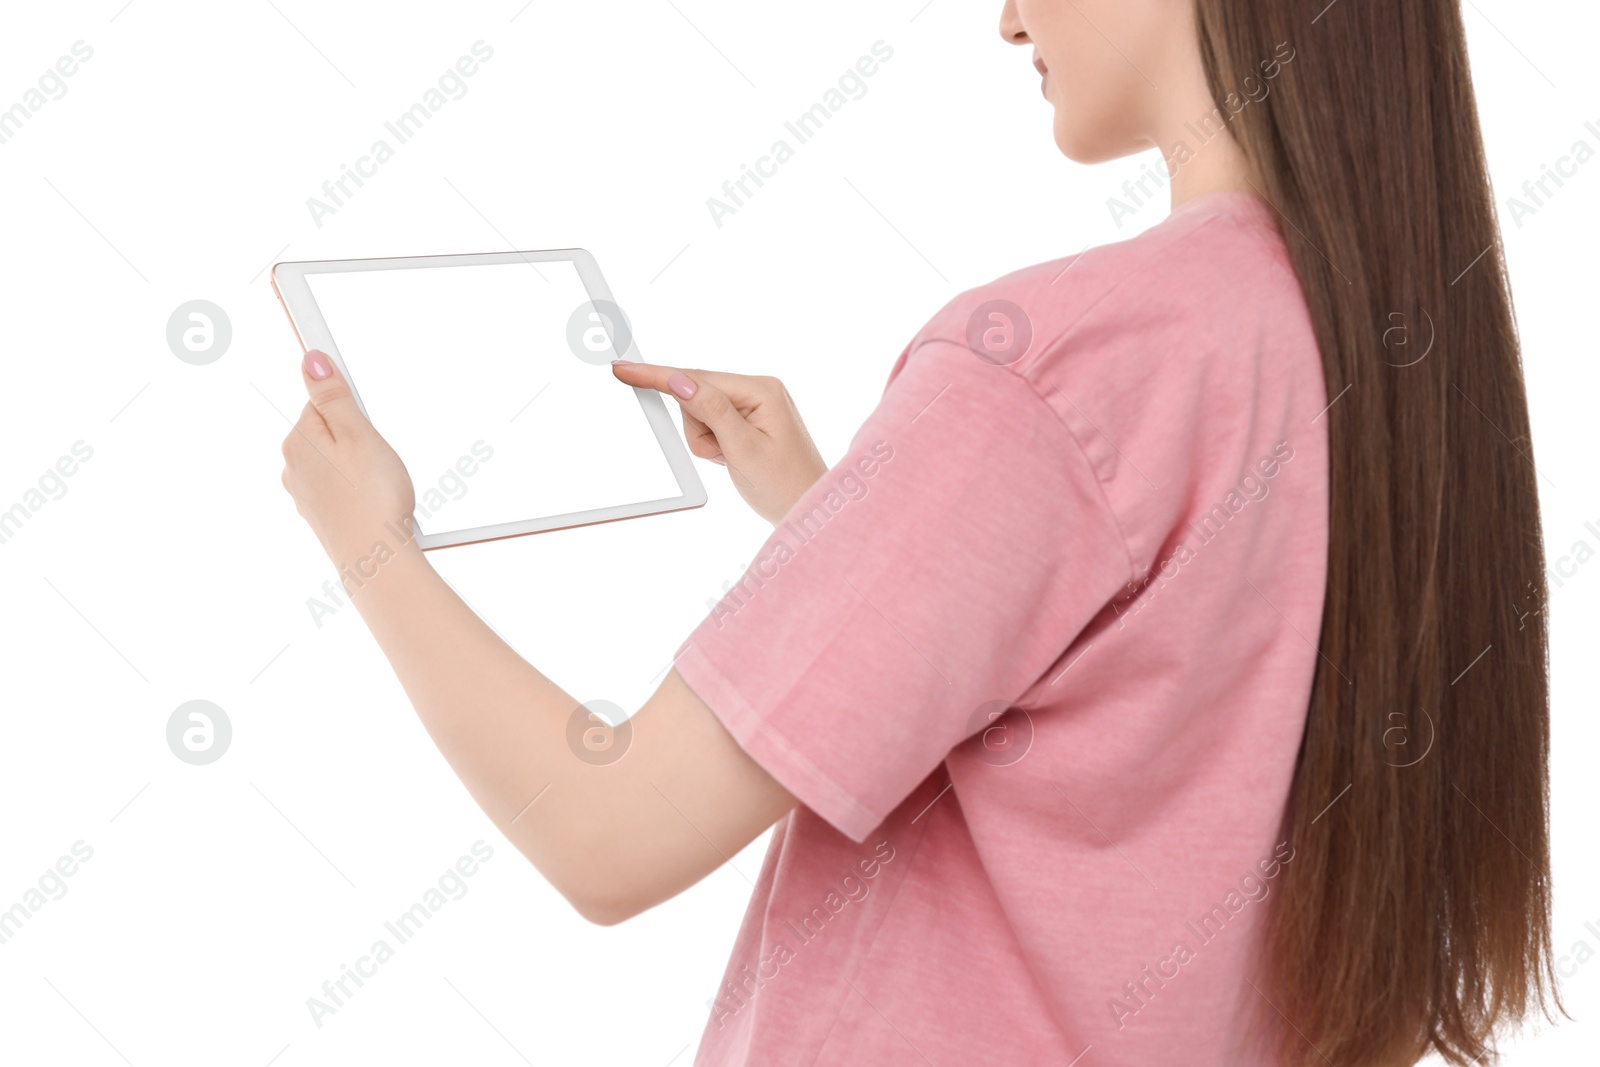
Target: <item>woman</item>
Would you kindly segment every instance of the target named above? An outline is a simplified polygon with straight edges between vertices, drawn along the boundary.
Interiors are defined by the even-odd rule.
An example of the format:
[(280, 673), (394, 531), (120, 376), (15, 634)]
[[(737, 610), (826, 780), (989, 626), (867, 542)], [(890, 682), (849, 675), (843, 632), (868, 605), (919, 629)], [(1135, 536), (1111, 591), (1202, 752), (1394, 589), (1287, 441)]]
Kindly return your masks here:
[[(676, 396), (694, 453), (724, 463), (744, 498), (776, 527), (744, 578), (692, 634), (656, 694), (633, 716), (627, 757), (604, 767), (574, 757), (566, 736), (578, 703), (505, 646), (408, 544), (354, 598), (434, 739), (484, 811), (585, 917), (614, 924), (683, 891), (775, 824), (767, 859), (705, 1032), (697, 1063), (1409, 1064), (1431, 1051), (1465, 1064), (1554, 992), (1550, 968), (1545, 635), (1540, 530), (1519, 356), (1455, 0), (1305, 6), (1281, 0), (1006, 0), (1001, 36), (1033, 50), (1061, 151), (1084, 164), (1160, 148), (1174, 212), (1137, 238), (1017, 272), (957, 297), (912, 339), (844, 460), (827, 468), (776, 380), (624, 363), (615, 377)], [(306, 354), (310, 401), (286, 447), (285, 486), (337, 565), (369, 551), (383, 524), (412, 514), (413, 487), (397, 456), (363, 419), (326, 357)]]

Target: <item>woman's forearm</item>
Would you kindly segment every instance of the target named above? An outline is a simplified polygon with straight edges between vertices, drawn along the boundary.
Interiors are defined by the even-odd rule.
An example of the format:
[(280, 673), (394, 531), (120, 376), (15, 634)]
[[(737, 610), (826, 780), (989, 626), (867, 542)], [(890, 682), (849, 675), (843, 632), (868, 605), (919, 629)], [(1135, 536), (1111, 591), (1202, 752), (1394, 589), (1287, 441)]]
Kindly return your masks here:
[(506, 736), (524, 732), (531, 721), (567, 715), (577, 703), (514, 651), (470, 609), (436, 571), (413, 541), (401, 547), (353, 594), (353, 601), (388, 659), (431, 735), (442, 744), (453, 744), (489, 729)]
[(794, 798), (752, 761), (673, 670), (653, 697), (629, 722), (631, 742), (624, 759), (598, 764), (580, 759), (568, 746), (568, 723), (580, 704), (524, 660), (463, 602), (412, 543), (378, 565), (352, 599), (388, 658), (427, 731), (481, 808), (580, 914), (597, 923), (616, 923), (679, 893), (725, 862), (796, 803)]
[[(347, 384), (324, 354), (312, 350), (302, 365), (310, 401), (285, 440), (283, 484), (347, 582), (352, 600), (386, 655), (425, 728), (485, 814), (581, 914), (595, 922), (613, 923), (668, 899), (717, 868), (795, 805), (797, 801), (743, 750), (704, 703), (672, 669), (652, 697), (628, 721), (625, 745), (597, 763), (568, 747), (568, 726), (581, 706), (502, 641), (438, 575), (415, 542), (392, 522), (415, 511), (415, 490), (403, 463), (362, 414)], [(585, 737), (616, 724), (583, 722)], [(697, 393), (697, 403), (719, 394), (709, 386)]]
[(578, 886), (567, 879), (560, 847), (565, 836), (557, 822), (537, 817), (529, 803), (570, 783), (577, 763), (565, 745), (566, 723), (578, 703), (521, 657), (467, 606), (436, 571), (413, 541), (395, 550), (363, 553), (371, 562), (354, 570), (357, 575), (372, 573), (353, 594), (353, 601), (390, 663), (428, 733), (481, 808), (509, 838), (581, 911)]

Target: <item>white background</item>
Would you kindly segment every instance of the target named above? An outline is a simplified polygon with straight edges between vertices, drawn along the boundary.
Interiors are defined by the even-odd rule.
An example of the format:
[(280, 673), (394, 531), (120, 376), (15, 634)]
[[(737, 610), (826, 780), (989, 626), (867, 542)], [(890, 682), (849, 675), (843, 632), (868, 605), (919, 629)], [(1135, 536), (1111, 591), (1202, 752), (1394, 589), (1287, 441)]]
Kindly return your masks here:
[[(0, 108), (11, 105), (79, 39), (95, 54), (0, 152), (7, 386), (0, 394), (0, 508), (10, 507), (79, 439), (94, 455), (0, 552), (5, 678), (0, 909), (15, 902), (80, 839), (94, 855), (0, 952), (0, 1061), (93, 1064), (573, 1063), (688, 1064), (749, 893), (763, 841), (678, 899), (615, 929), (579, 921), (479, 812), (435, 751), (353, 608), (314, 623), (307, 606), (333, 572), (279, 484), (279, 443), (303, 401), (294, 338), (263, 273), (271, 261), (580, 246), (593, 250), (652, 359), (784, 377), (830, 461), (874, 404), (893, 360), (920, 325), (953, 294), (1018, 267), (1133, 234), (1165, 214), (1152, 204), (1119, 231), (1105, 201), (1155, 156), (1084, 169), (1057, 155), (1028, 53), (999, 43), (996, 4), (949, 0), (768, 5), (730, 0), (356, 4), (110, 0), (72, 5), (7, 5), (0, 49)], [(1524, 343), (1551, 560), (1582, 539), (1597, 547), (1594, 294), (1600, 160), (1589, 163), (1538, 213), (1513, 225), (1504, 199), (1600, 124), (1600, 81), (1591, 58), (1600, 23), (1591, 4), (1470, 0), (1465, 16)], [(765, 524), (744, 509), (720, 468), (701, 465), (712, 496), (705, 509), (435, 553), (443, 574), (518, 650), (576, 696), (638, 707), (679, 642), (761, 542)], [(1553, 593), (1555, 944), (1599, 951), (1600, 869), (1593, 847), (1598, 562), (1586, 562)], [(481, 838), (494, 855), (416, 938), (318, 1029), (305, 1004)], [(895, 50), (867, 87), (719, 229), (705, 203), (881, 39)], [(305, 205), (481, 38), (495, 53), (430, 122), (319, 228)], [(1600, 964), (1588, 961), (1563, 983), (1572, 1022), (1514, 1043), (1515, 1065), (1594, 1059)], [(164, 726), (177, 705), (199, 697), (224, 707), (235, 735), (219, 763), (194, 768), (168, 751)], [(217, 302), (232, 320), (232, 347), (208, 367), (181, 363), (166, 346), (168, 315), (193, 298)]]

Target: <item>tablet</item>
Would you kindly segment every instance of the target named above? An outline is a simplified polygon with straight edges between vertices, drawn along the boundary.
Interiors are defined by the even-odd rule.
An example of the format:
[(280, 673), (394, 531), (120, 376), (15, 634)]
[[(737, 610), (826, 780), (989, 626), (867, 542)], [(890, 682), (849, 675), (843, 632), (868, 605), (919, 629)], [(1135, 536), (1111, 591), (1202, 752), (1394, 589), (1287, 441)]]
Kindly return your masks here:
[(415, 484), (417, 542), (432, 549), (697, 507), (707, 500), (690, 456), (658, 392), (620, 383), (609, 369), (614, 358), (642, 361), (630, 324), (612, 299), (593, 256), (579, 249), (276, 263), (271, 280), (302, 346), (326, 352), (348, 380), (358, 406), (401, 457)]

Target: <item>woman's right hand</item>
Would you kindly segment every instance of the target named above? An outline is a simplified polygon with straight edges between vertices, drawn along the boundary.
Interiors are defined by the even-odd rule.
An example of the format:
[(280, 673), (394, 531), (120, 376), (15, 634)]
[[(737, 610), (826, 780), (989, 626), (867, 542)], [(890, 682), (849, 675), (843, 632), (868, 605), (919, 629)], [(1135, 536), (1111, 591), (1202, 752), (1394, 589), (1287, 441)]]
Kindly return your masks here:
[(759, 514), (775, 525), (827, 469), (785, 388), (778, 378), (666, 367), (653, 364), (615, 361), (612, 368), (618, 380), (636, 387), (653, 388), (676, 399), (682, 411), (684, 432), (692, 454), (728, 466), (733, 483), (743, 498)]

